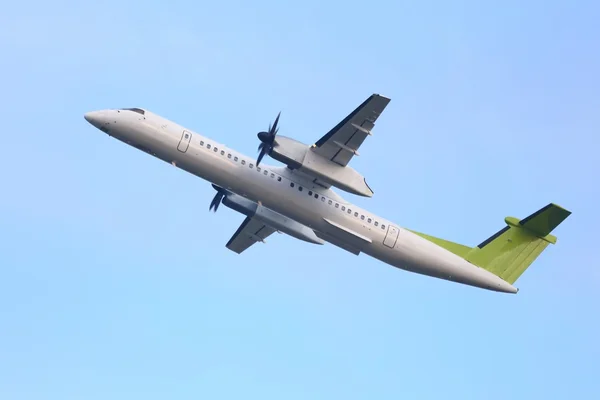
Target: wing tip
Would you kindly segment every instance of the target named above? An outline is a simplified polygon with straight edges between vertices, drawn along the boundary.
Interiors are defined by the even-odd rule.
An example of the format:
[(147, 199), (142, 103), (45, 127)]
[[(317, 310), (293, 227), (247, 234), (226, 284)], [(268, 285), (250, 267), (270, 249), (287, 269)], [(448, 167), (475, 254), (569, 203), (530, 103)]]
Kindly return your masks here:
[(373, 98), (378, 97), (388, 101), (388, 102), (391, 101), (391, 98), (387, 96), (383, 95), (379, 93), (373, 93), (371, 97)]

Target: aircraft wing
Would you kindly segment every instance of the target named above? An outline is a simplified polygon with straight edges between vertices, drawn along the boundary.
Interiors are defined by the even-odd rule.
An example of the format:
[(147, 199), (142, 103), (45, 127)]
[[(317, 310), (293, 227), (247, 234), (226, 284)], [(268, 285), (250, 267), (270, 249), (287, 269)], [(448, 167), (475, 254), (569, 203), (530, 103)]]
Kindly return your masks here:
[(390, 101), (390, 99), (378, 94), (373, 94), (368, 98), (351, 113), (320, 139), (313, 146), (313, 151), (331, 161), (345, 167), (354, 155), (358, 155), (357, 151), (367, 136), (370, 135), (377, 119), (384, 110)]
[(277, 230), (272, 228), (255, 218), (251, 217), (247, 217), (242, 223), (226, 245), (227, 248), (239, 254), (241, 253), (258, 241), (264, 242), (264, 239)]

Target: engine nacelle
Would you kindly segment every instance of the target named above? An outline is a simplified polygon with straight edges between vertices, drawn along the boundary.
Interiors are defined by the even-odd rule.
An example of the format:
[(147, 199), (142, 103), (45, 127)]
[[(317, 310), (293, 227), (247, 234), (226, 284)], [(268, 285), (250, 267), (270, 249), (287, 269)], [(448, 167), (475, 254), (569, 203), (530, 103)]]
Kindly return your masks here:
[(366, 182), (365, 177), (349, 166), (345, 167), (331, 161), (319, 155), (313, 151), (311, 147), (296, 140), (285, 136), (278, 135), (275, 140), (275, 145), (269, 154), (272, 158), (281, 162), (287, 165), (292, 169), (296, 169), (316, 178), (317, 180), (343, 190), (350, 193), (367, 197), (372, 197), (373, 192)]
[(272, 158), (285, 164), (294, 169), (299, 169), (304, 161), (307, 151), (309, 151), (309, 146), (294, 139), (279, 135), (275, 138), (275, 145), (269, 154)]
[(319, 244), (324, 244), (324, 240), (318, 237), (312, 229), (292, 219), (278, 213), (262, 205), (234, 193), (227, 193), (222, 201), (224, 205), (249, 217), (255, 218), (277, 230), (296, 238), (310, 243)]

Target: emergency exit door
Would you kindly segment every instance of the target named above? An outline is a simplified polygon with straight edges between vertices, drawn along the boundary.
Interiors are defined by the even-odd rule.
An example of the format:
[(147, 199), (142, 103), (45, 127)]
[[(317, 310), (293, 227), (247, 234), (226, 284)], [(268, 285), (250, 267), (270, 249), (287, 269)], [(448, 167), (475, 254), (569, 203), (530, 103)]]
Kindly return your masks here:
[(391, 225), (388, 225), (388, 228), (383, 244), (388, 247), (393, 248), (396, 244), (399, 232), (398, 228), (395, 227)]
[(184, 130), (182, 134), (182, 136), (178, 145), (178, 150), (184, 153), (186, 152), (189, 146), (189, 144), (191, 140), (191, 136), (192, 136), (190, 132)]

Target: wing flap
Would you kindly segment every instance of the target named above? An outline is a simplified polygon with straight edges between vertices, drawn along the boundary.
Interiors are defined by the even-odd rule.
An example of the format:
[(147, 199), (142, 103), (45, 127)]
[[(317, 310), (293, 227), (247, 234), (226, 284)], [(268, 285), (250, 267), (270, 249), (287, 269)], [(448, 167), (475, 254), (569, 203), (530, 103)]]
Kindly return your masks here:
[(332, 235), (349, 246), (357, 250), (362, 249), (366, 245), (372, 243), (372, 240), (365, 236), (331, 220), (327, 218), (322, 218), (330, 227), (328, 234)]

